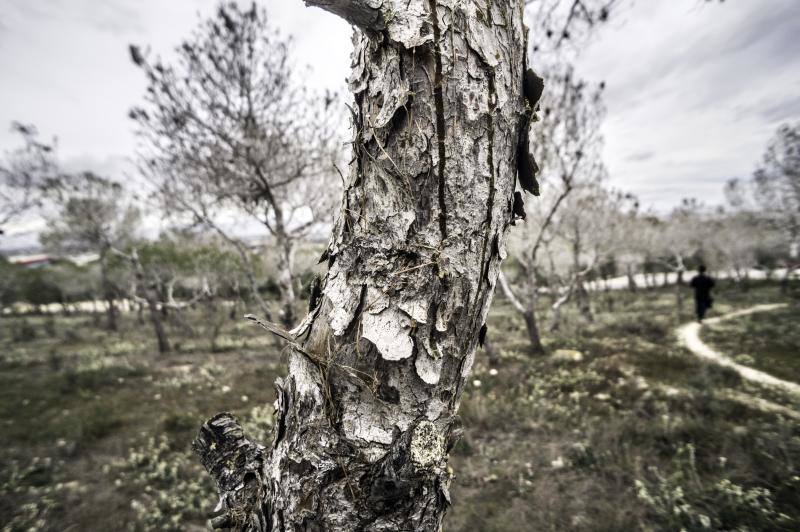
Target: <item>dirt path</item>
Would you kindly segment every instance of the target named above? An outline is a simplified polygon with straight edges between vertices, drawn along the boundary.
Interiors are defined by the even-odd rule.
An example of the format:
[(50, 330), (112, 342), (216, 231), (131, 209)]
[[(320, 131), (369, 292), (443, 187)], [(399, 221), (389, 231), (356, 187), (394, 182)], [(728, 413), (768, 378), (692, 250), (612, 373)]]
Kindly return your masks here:
[[(800, 395), (800, 384), (780, 379), (762, 371), (738, 364), (701, 341), (699, 334), (702, 324), (691, 322), (679, 327), (676, 332), (680, 342), (696, 355), (700, 357), (735, 370), (745, 379), (755, 382), (782, 388), (787, 391)], [(786, 304), (763, 304), (705, 320), (704, 324), (713, 324), (722, 321), (754, 313), (774, 310), (786, 306)]]

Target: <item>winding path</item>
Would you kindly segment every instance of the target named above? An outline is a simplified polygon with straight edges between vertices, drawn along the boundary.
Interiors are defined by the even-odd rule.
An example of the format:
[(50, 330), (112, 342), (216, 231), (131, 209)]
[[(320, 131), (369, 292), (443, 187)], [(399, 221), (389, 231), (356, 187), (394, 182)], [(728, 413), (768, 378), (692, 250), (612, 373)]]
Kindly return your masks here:
[[(731, 368), (738, 372), (743, 378), (751, 381), (781, 388), (792, 393), (800, 395), (800, 384), (777, 378), (765, 372), (746, 366), (738, 364), (701, 341), (699, 334), (702, 325), (696, 322), (691, 322), (679, 327), (676, 332), (680, 342), (695, 355), (723, 366)], [(754, 313), (774, 310), (788, 306), (785, 304), (764, 304), (733, 312), (717, 317), (706, 319), (704, 324), (712, 324)]]

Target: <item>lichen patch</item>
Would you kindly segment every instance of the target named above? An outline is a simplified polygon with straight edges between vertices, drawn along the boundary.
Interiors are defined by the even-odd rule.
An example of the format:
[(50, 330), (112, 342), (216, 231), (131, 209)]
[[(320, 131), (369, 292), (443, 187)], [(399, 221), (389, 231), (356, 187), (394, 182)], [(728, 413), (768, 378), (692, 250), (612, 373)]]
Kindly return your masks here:
[(440, 433), (435, 424), (429, 421), (421, 421), (415, 428), (411, 439), (410, 448), (410, 453), (412, 461), (420, 467), (428, 467), (439, 463), (445, 455), (444, 438)]

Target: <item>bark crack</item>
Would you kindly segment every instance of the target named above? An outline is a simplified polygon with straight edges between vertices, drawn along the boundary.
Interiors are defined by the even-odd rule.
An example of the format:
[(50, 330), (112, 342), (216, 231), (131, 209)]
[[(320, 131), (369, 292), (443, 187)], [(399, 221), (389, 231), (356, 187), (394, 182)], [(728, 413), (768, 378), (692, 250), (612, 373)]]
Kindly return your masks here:
[(437, 168), (439, 215), (439, 226), (443, 241), (447, 237), (447, 211), (445, 193), (445, 127), (443, 85), (443, 73), (441, 43), (441, 33), (438, 22), (437, 0), (429, 0), (434, 37), (434, 59), (435, 63), (434, 80), (434, 97), (436, 117), (436, 130), (438, 155)]
[(481, 315), (481, 309), (477, 304), (481, 295), (484, 279), (488, 279), (489, 262), (491, 261), (491, 254), (488, 261), (486, 257), (491, 231), (495, 194), (494, 142), (494, 114), (496, 103), (496, 92), (494, 71), (491, 66), (487, 65), (488, 97), (487, 133), (488, 141), (487, 162), (490, 172), (489, 193), (485, 223), (486, 229), (481, 255), (480, 277), (474, 305), (476, 309), (476, 319)]

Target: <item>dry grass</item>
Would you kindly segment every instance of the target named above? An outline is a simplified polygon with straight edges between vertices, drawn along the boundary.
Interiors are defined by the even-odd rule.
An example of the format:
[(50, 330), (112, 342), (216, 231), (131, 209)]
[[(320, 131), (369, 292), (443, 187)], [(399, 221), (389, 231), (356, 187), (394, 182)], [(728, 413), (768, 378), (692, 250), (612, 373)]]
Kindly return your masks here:
[[(519, 318), (500, 300), (491, 311), (489, 333), (501, 357), (495, 374), (480, 355), (460, 410), (466, 431), (450, 459), (456, 476), (451, 490), (454, 505), (445, 521), (445, 531), (588, 530), (796, 530), (800, 524), (800, 476), (800, 427), (797, 422), (727, 398), (720, 391), (755, 394), (795, 408), (791, 398), (741, 382), (735, 373), (700, 362), (675, 345), (672, 332), (677, 322), (672, 291), (597, 294), (595, 323), (587, 324), (571, 311), (558, 336), (545, 336), (547, 349), (570, 348), (582, 351), (583, 361), (557, 363), (548, 357), (530, 358)], [(274, 378), (285, 370), (278, 350), (254, 327), (238, 322), (227, 322), (217, 352), (211, 352), (200, 324), (192, 337), (171, 330), (178, 351), (159, 358), (148, 330), (127, 316), (122, 333), (108, 334), (87, 315), (48, 320), (42, 317), (4, 318), (0, 340), (0, 487), (0, 521), (7, 530), (188, 530), (199, 527), (215, 502), (211, 485), (187, 448), (199, 423), (211, 414), (227, 408), (245, 419), (249, 430), (268, 438)], [(721, 311), (782, 299), (775, 287), (763, 284), (746, 293), (724, 290), (716, 296)], [(799, 319), (796, 306), (780, 319), (784, 330)], [(606, 297), (615, 298), (610, 313)]]

